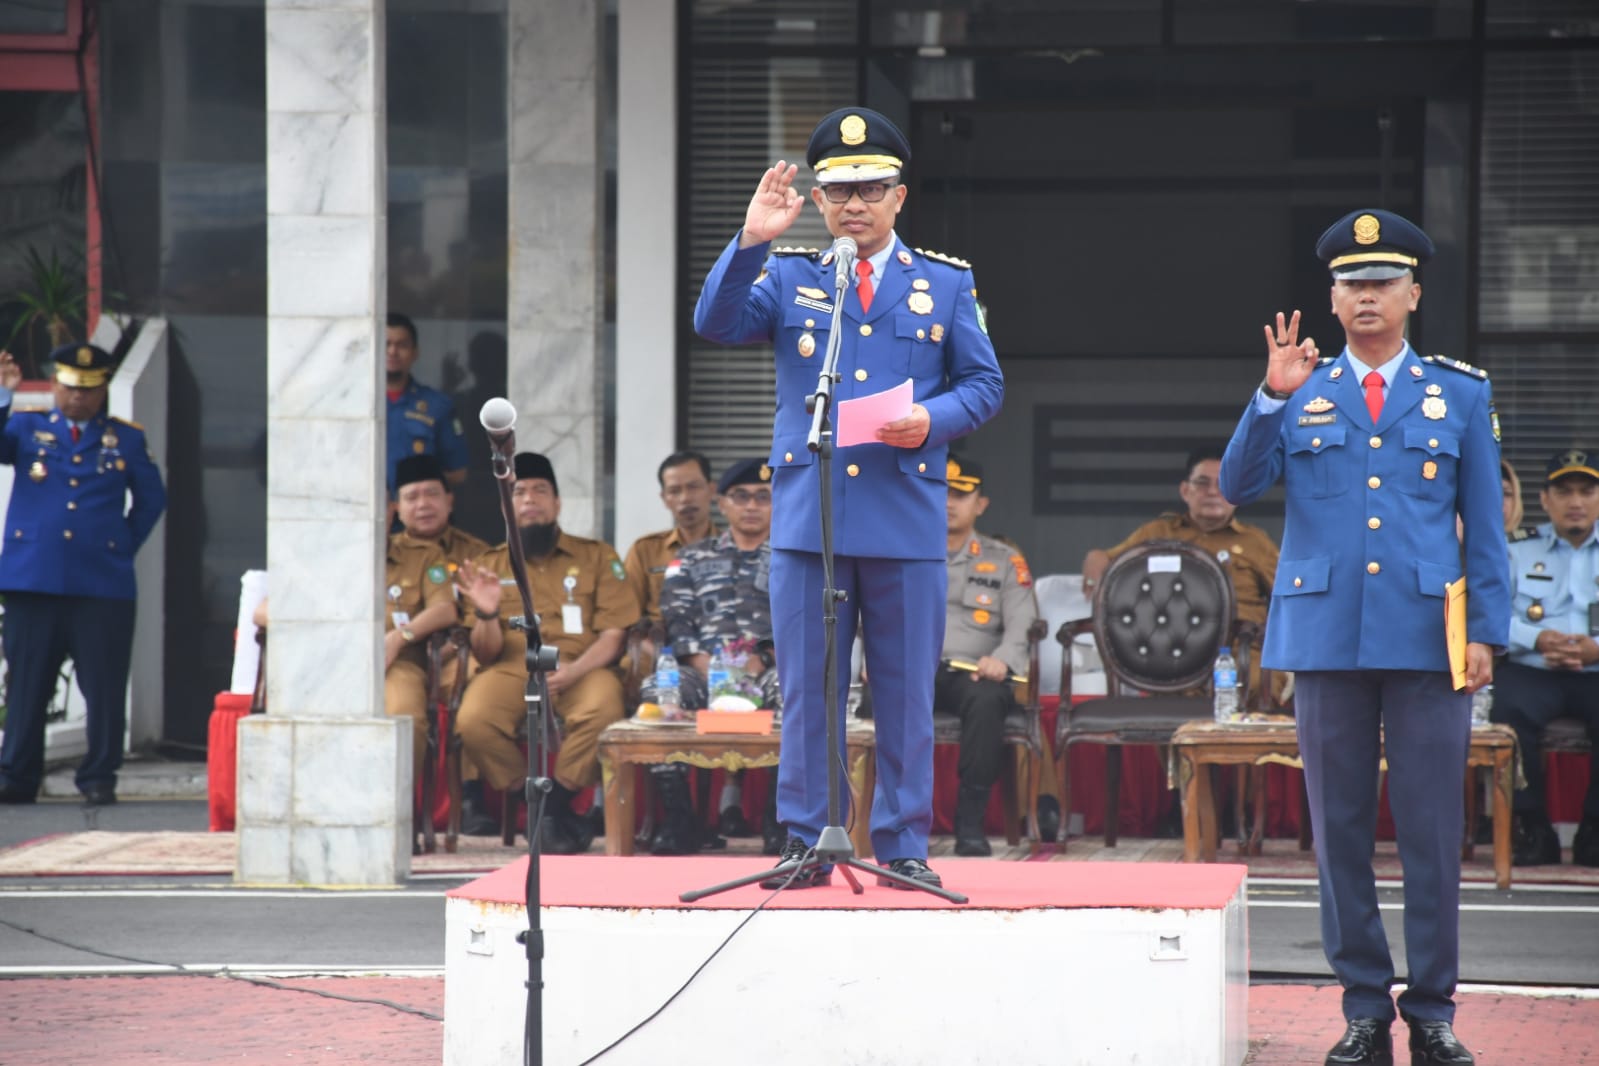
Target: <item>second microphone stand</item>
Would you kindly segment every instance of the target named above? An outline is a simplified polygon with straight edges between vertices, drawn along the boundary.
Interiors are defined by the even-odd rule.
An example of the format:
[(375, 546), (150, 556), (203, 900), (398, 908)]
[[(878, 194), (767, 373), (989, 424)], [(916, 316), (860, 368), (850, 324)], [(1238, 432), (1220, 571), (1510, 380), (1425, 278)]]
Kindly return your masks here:
[(758, 873), (707, 888), (681, 893), (680, 901), (689, 902), (763, 880), (780, 878), (791, 884), (811, 869), (829, 865), (836, 866), (856, 895), (864, 890), (854, 871), (858, 870), (905, 888), (916, 889), (959, 904), (969, 902), (964, 895), (905, 876), (855, 857), (854, 847), (841, 819), (840, 716), (838, 702), (838, 654), (836, 632), (839, 605), (847, 595), (835, 586), (831, 469), (834, 435), (830, 421), (834, 387), (840, 379), (837, 368), (841, 343), (840, 319), (852, 264), (834, 248), (839, 259), (835, 273), (835, 297), (827, 346), (815, 393), (807, 398), (807, 409), (813, 419), (806, 446), (817, 455), (821, 557), (824, 584), (821, 603), (824, 632), (823, 685), (826, 720), (828, 823), (820, 832), (817, 843), (804, 856)]

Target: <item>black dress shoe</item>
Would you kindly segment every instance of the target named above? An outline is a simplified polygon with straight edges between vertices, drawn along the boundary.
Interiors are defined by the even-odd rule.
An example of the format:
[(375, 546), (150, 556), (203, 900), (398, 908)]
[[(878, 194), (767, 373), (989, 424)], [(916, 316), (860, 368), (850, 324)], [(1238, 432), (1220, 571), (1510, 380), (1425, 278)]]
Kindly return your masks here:
[(753, 829), (740, 807), (731, 805), (721, 810), (718, 821), (718, 831), (721, 836), (736, 838), (748, 837), (753, 835)]
[(773, 817), (768, 817), (763, 827), (763, 844), (762, 851), (764, 855), (775, 856), (781, 854), (786, 841), (786, 829)]
[(1328, 1053), (1325, 1059), (1325, 1066), (1392, 1066), (1393, 1060), (1390, 1021), (1369, 1018), (1357, 1018), (1348, 1020), (1343, 1036)]
[(1585, 816), (1580, 822), (1573, 841), (1572, 860), (1574, 864), (1589, 867), (1599, 867), (1599, 816)]
[(586, 845), (580, 842), (573, 834), (566, 820), (553, 815), (546, 815), (541, 821), (539, 833), (539, 850), (541, 854), (552, 855), (564, 855), (577, 854), (587, 850)]
[(0, 784), (0, 804), (20, 805), (36, 803), (37, 789), (28, 789), (9, 783)]
[(594, 802), (584, 816), (585, 820), (592, 836), (597, 837), (605, 837), (605, 822), (604, 807), (602, 802)]
[(107, 806), (116, 804), (117, 799), (114, 787), (109, 785), (102, 784), (88, 786), (81, 790), (85, 804), (89, 806)]
[(813, 849), (797, 836), (789, 835), (782, 850), (778, 872), (760, 882), (759, 887), (766, 890), (776, 890), (781, 888), (798, 889), (826, 886), (831, 883), (831, 867), (823, 864), (813, 865), (795, 874), (792, 868), (783, 869), (784, 864), (798, 863)]
[[(934, 887), (942, 887), (941, 878), (929, 866), (925, 860), (918, 858), (902, 858), (889, 861), (885, 866), (889, 871), (914, 881)], [(900, 882), (879, 876), (878, 880), (879, 886), (890, 887), (910, 891), (911, 887)]]
[(1514, 866), (1527, 866), (1559, 864), (1561, 860), (1561, 849), (1558, 836), (1547, 816), (1541, 812), (1515, 815), (1512, 828), (1512, 861)]
[(1407, 1019), (1410, 1027), (1409, 1045), (1412, 1066), (1471, 1066), (1475, 1061), (1473, 1056), (1458, 1040), (1453, 1033), (1451, 1023), (1446, 1021), (1426, 1021)]
[(1055, 842), (1058, 837), (1061, 821), (1059, 804), (1055, 796), (1039, 796), (1038, 802), (1037, 825), (1040, 841), (1046, 843)]

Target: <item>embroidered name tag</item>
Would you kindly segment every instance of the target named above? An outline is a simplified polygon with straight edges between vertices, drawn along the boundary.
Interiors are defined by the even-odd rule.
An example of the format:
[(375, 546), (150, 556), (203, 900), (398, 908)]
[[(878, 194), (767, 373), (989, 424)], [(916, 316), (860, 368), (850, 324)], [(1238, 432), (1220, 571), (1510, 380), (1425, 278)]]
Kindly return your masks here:
[(803, 306), (827, 314), (832, 314), (833, 308), (830, 303), (801, 295), (795, 298), (795, 305)]
[(1303, 415), (1298, 418), (1298, 426), (1311, 426), (1332, 424), (1337, 421), (1337, 414), (1326, 414), (1324, 415)]

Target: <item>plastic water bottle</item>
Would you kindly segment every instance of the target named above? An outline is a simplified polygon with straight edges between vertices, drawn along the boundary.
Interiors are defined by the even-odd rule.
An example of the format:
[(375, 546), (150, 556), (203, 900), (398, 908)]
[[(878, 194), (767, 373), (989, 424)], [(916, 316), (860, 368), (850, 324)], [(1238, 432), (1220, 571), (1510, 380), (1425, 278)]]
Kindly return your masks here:
[(1491, 721), (1491, 711), (1493, 704), (1493, 685), (1487, 685), (1480, 689), (1472, 695), (1471, 706), (1471, 724), (1473, 728), (1483, 727), (1489, 725)]
[(1224, 646), (1220, 650), (1213, 669), (1214, 709), (1214, 720), (1220, 724), (1226, 724), (1236, 721), (1239, 712), (1238, 695), (1237, 667), (1229, 647)]
[(670, 646), (662, 646), (657, 656), (655, 666), (655, 676), (656, 702), (660, 706), (663, 718), (669, 720), (679, 719), (683, 715), (680, 703), (680, 677), (679, 666)]
[(723, 646), (717, 644), (712, 653), (707, 672), (707, 691), (711, 700), (732, 690), (732, 673)]

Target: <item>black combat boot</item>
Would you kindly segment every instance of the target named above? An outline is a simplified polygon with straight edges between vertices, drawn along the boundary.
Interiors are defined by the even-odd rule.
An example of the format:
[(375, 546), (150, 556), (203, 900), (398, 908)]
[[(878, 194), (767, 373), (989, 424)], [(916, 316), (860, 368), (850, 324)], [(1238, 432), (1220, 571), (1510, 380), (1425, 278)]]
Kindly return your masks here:
[(992, 850), (983, 828), (984, 815), (988, 804), (991, 788), (962, 784), (959, 788), (954, 819), (955, 855), (968, 857), (991, 856)]
[(661, 800), (662, 818), (651, 839), (651, 852), (656, 855), (683, 855), (696, 853), (700, 847), (700, 833), (690, 793), (687, 768), (679, 764), (659, 764), (651, 768), (651, 777)]
[(461, 789), (461, 818), (460, 833), (470, 836), (498, 836), (501, 831), (498, 818), (492, 813), (486, 800), (481, 779), (463, 782)]

